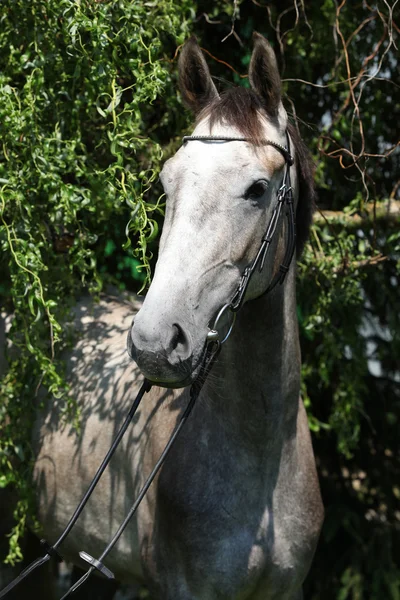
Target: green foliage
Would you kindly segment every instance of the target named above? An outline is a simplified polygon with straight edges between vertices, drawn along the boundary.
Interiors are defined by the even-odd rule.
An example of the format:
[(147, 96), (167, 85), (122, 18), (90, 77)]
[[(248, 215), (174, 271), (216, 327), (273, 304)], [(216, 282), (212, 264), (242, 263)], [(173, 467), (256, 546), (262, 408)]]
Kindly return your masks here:
[(306, 597), (318, 600), (398, 599), (400, 595), (399, 455), (400, 387), (399, 383), (400, 329), (399, 267), (400, 237), (397, 220), (374, 216), (371, 206), (390, 197), (395, 201), (398, 152), (393, 151), (400, 108), (392, 80), (397, 63), (390, 2), (360, 3), (325, 1), (318, 3), (206, 0), (197, 8), (191, 0), (157, 2), (44, 0), (29, 2), (4, 0), (0, 10), (0, 245), (0, 307), (14, 314), (9, 338), (18, 351), (9, 353), (9, 367), (0, 384), (0, 486), (13, 486), (21, 492), (10, 543), (9, 562), (20, 559), (18, 540), (31, 509), (28, 485), (30, 451), (29, 432), (41, 384), (64, 403), (66, 415), (75, 418), (73, 399), (69, 399), (58, 356), (67, 341), (60, 325), (75, 297), (85, 291), (96, 294), (107, 282), (137, 290), (148, 279), (163, 209), (163, 199), (156, 182), (162, 154), (171, 154), (188, 122), (176, 94), (174, 51), (194, 30), (213, 58), (208, 57), (217, 85), (249, 85), (246, 77), (253, 29), (264, 34), (276, 50), (284, 81), (285, 105), (293, 120), (297, 115), (301, 132), (315, 159), (319, 208), (339, 211), (334, 220), (317, 219), (299, 266), (299, 316), (303, 361), (302, 391), (313, 435), (326, 511), (325, 527), (306, 588)]
[[(22, 500), (16, 512), (17, 524), (12, 534), (8, 561), (20, 559), (18, 540), (26, 519), (27, 496), (25, 492), (26, 470), (30, 458), (29, 435), (38, 392), (41, 385), (56, 397), (64, 399), (67, 413), (73, 408), (58, 357), (64, 342), (61, 323), (76, 295), (86, 290), (97, 294), (106, 282), (119, 282), (121, 271), (143, 284), (150, 274), (151, 243), (158, 234), (157, 212), (162, 215), (162, 200), (150, 199), (147, 193), (157, 177), (161, 159), (162, 128), (168, 127), (170, 136), (181, 111), (171, 78), (170, 57), (187, 36), (192, 8), (188, 0), (177, 4), (169, 0), (152, 3), (122, 1), (101, 3), (90, 0), (75, 1), (63, 0), (24, 2), (2, 2), (0, 37), (0, 121), (1, 125), (0, 182), (1, 307), (14, 315), (9, 338), (14, 346), (10, 367), (0, 383), (1, 412), (0, 451), (1, 486), (12, 485), (21, 491)], [(110, 272), (104, 265), (111, 255), (115, 256), (115, 272)], [(167, 93), (171, 98), (167, 106), (160, 107), (160, 98)]]
[[(338, 435), (338, 449), (349, 457), (358, 440), (360, 411), (362, 406), (361, 398), (365, 392), (365, 376), (369, 374), (364, 349), (365, 341), (359, 334), (363, 316), (362, 310), (364, 301), (362, 284), (365, 274), (357, 267), (365, 258), (365, 252), (362, 248), (362, 240), (344, 230), (333, 236), (328, 226), (313, 225), (310, 241), (299, 264), (299, 292), (303, 300), (299, 317), (300, 330), (303, 337), (313, 349), (314, 356), (311, 370), (308, 361), (303, 364), (303, 383), (306, 398), (311, 405), (306, 385), (309, 380), (317, 380), (315, 393), (322, 398), (328, 389), (333, 395), (333, 402), (328, 424)], [(343, 256), (352, 256), (352, 262), (346, 269), (343, 264)]]

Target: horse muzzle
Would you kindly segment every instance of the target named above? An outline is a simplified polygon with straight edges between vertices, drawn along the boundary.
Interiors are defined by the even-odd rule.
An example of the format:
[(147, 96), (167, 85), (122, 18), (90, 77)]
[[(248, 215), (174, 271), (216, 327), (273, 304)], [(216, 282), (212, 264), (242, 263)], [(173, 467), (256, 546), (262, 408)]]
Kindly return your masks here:
[(145, 377), (151, 382), (159, 386), (174, 388), (184, 387), (191, 384), (196, 376), (202, 352), (198, 358), (194, 355), (191, 337), (180, 324), (174, 323), (170, 326), (154, 326), (146, 328), (142, 325), (138, 314), (128, 334), (127, 347), (129, 356), (134, 360)]

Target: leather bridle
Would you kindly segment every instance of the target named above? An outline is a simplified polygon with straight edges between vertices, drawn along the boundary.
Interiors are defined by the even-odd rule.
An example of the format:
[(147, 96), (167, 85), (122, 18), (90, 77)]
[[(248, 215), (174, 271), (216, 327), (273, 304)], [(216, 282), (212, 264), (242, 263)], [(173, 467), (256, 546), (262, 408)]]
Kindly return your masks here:
[[(271, 291), (278, 283), (282, 284), (289, 269), (294, 253), (296, 242), (296, 227), (290, 173), (290, 168), (294, 163), (290, 150), (290, 139), (286, 132), (287, 148), (271, 140), (262, 140), (259, 144), (273, 146), (285, 157), (285, 170), (282, 183), (277, 194), (277, 201), (272, 213), (267, 229), (256, 256), (250, 264), (245, 268), (238, 286), (230, 302), (224, 305), (219, 312), (207, 336), (204, 353), (199, 372), (190, 389), (190, 400), (161, 455), (122, 523), (98, 559), (83, 551), (79, 553), (80, 557), (90, 565), (88, 571), (60, 599), (65, 600), (88, 579), (96, 569), (109, 579), (114, 579), (113, 573), (104, 565), (103, 561), (115, 545), (139, 506), (156, 475), (164, 462), (173, 444), (191, 412), (199, 395), (203, 385), (221, 349), (222, 345), (228, 338), (232, 330), (236, 314), (243, 305), (250, 280), (257, 268), (262, 270), (285, 204), (287, 209), (288, 231), (288, 242), (283, 261), (263, 295)], [(53, 545), (48, 544), (45, 540), (41, 540), (46, 556), (37, 559), (21, 572), (22, 573), (0, 592), (0, 599), (3, 598), (34, 570), (47, 562), (52, 556), (61, 563), (63, 559), (58, 549), (75, 524), (122, 439), (145, 393), (149, 392), (153, 385), (145, 379), (127, 415), (125, 420), (87, 490), (61, 535)], [(252, 142), (248, 137), (186, 136), (182, 139), (184, 144), (191, 141), (219, 141), (224, 142), (239, 141)], [(233, 320), (225, 337), (221, 341), (218, 325), (224, 313), (230, 311), (233, 315)]]
[[(290, 151), (290, 138), (286, 131), (287, 147), (268, 139), (261, 140), (259, 145), (270, 145), (279, 151), (285, 159), (285, 170), (282, 183), (277, 193), (277, 201), (272, 213), (266, 232), (263, 237), (258, 251), (255, 258), (244, 270), (238, 287), (231, 301), (222, 307), (216, 318), (213, 327), (208, 335), (208, 339), (219, 339), (216, 325), (218, 324), (225, 312), (233, 312), (233, 321), (228, 333), (224, 338), (222, 344), (227, 340), (232, 330), (236, 314), (243, 305), (247, 289), (254, 272), (258, 268), (261, 273), (284, 207), (286, 204), (288, 227), (288, 241), (283, 261), (266, 289), (258, 298), (272, 291), (278, 283), (282, 285), (289, 270), (296, 246), (296, 226), (293, 193), (291, 185), (290, 167), (295, 163)], [(183, 136), (183, 142), (194, 141), (216, 141), (227, 142), (238, 141), (251, 142), (250, 138), (243, 137), (215, 136)]]

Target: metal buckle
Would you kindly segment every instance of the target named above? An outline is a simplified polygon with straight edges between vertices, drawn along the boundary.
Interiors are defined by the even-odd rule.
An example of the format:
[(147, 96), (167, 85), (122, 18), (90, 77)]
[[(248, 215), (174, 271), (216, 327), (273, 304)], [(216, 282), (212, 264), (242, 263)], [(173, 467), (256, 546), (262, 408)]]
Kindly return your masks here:
[(281, 187), (278, 189), (277, 196), (277, 201), (279, 202), (283, 202), (285, 199), (286, 195), (288, 191), (286, 184), (287, 183), (283, 183)]
[(106, 577), (106, 578), (111, 579), (115, 579), (114, 574), (102, 563), (101, 562), (84, 551), (80, 551), (79, 556), (85, 561), (94, 567)]
[(215, 320), (213, 327), (207, 335), (207, 341), (212, 341), (214, 342), (219, 340), (219, 333), (217, 327), (219, 321), (224, 313), (228, 310), (232, 312), (233, 316), (232, 322), (225, 337), (220, 341), (220, 345), (226, 342), (230, 336), (234, 326), (236, 319), (236, 312), (232, 311), (231, 307), (231, 304), (225, 304), (220, 310)]
[(48, 555), (56, 559), (57, 562), (63, 562), (63, 558), (57, 550), (57, 549), (50, 545), (45, 539), (40, 539), (40, 543), (43, 548)]

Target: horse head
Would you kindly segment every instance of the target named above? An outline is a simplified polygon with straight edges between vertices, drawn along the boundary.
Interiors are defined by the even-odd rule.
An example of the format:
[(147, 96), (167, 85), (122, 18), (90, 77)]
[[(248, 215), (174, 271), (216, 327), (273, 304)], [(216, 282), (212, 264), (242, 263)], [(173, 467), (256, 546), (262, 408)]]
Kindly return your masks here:
[[(179, 82), (183, 101), (196, 115), (196, 125), (193, 134), (165, 164), (160, 176), (166, 195), (166, 213), (154, 277), (141, 309), (136, 317), (128, 338), (128, 351), (146, 377), (156, 384), (169, 387), (182, 387), (192, 382), (197, 375), (204, 353), (206, 339), (216, 315), (231, 299), (240, 282), (244, 269), (256, 256), (276, 205), (276, 199), (283, 182), (286, 169), (290, 169), (292, 187), (296, 191), (297, 183), (296, 167), (290, 168), (285, 151), (289, 139), (287, 116), (281, 100), (281, 83), (274, 51), (261, 35), (256, 34), (249, 70), (250, 89), (234, 88), (219, 95), (203, 55), (194, 37), (185, 44), (179, 59)], [(263, 269), (256, 269), (246, 292), (246, 300), (258, 297), (267, 289), (285, 255), (285, 226), (279, 226)]]

